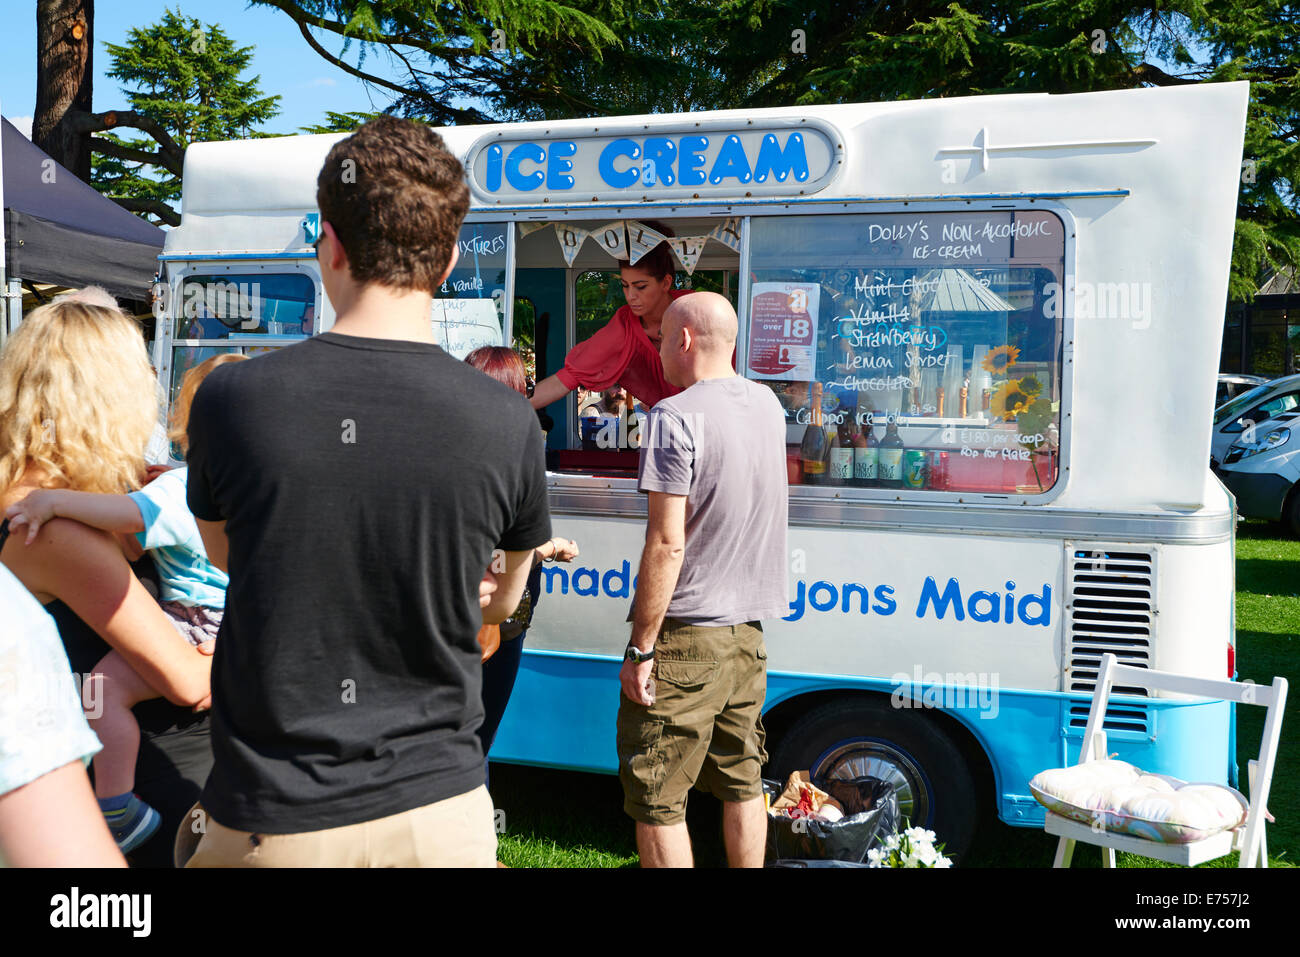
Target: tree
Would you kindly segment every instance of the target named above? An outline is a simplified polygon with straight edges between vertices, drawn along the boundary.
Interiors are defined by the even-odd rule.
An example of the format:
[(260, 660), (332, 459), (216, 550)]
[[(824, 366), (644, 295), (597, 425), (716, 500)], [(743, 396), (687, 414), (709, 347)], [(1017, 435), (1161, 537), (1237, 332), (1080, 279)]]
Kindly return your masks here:
[[(257, 78), (240, 79), (252, 59), (253, 46), (237, 47), (218, 24), (203, 25), (168, 9), (159, 23), (130, 30), (123, 45), (106, 44), (113, 61), (108, 74), (126, 84), (124, 90), (134, 110), (165, 128), (182, 153), (191, 142), (266, 136), (256, 127), (277, 115), (278, 96), (262, 97)], [(92, 184), (127, 209), (147, 213), (175, 226), (181, 219), (170, 204), (180, 199), (180, 171), (162, 150), (150, 151), (151, 141), (145, 138), (126, 139), (107, 132), (92, 139), (91, 148), (99, 154), (94, 158)], [(161, 167), (162, 177), (147, 175)]]
[(69, 114), (89, 114), (91, 110), (93, 68), (93, 0), (37, 0), (37, 88), (32, 130), (32, 142), (81, 179), (89, 179), (90, 156), (87, 137), (73, 129)]
[[(557, 3), (546, 0), (487, 0), (475, 3), (452, 0), (250, 0), (255, 4), (277, 8), (294, 20), (308, 45), (329, 63), (394, 97), (389, 113), (422, 118), (437, 125), (494, 122), (504, 100), (510, 95), (506, 65), (522, 51), (545, 49), (568, 54), (572, 63), (574, 53), (599, 60), (607, 48), (618, 45), (618, 35), (607, 20), (624, 27), (632, 23), (632, 4), (617, 0)], [(406, 75), (401, 83), (363, 70), (368, 55), (381, 52)], [(341, 51), (335, 55), (312, 33), (313, 29), (342, 38)], [(353, 41), (360, 47), (355, 67), (344, 58)]]
[(180, 176), (183, 150), (154, 119), (134, 111), (92, 112), (93, 80), (93, 0), (37, 0), (37, 88), (32, 131), (33, 142), (73, 174), (86, 181), (91, 179), (91, 134), (118, 127), (135, 127), (148, 134), (159, 146), (158, 154), (162, 164)]
[(327, 111), (325, 119), (322, 123), (305, 126), (299, 128), (302, 133), (313, 134), (325, 134), (343, 132), (351, 132), (368, 121), (382, 115), (381, 113), (358, 111), (351, 111), (343, 113), (332, 111)]
[[(887, 3), (869, 0), (569, 0), (563, 5), (520, 0), (476, 4), (358, 0), (253, 0), (291, 15), (314, 50), (339, 67), (386, 90), (395, 98), (389, 110), (443, 124), (873, 101), (1018, 92), (1066, 93), (1245, 79), (1253, 83), (1230, 291), (1234, 298), (1248, 297), (1268, 273), (1300, 262), (1296, 191), (1300, 168), (1300, 9), (1285, 0), (1157, 0), (1143, 5), (1115, 0), (914, 0)], [(406, 73), (400, 83), (362, 72), (365, 55), (382, 50)], [(342, 37), (342, 51), (333, 55), (310, 33), (314, 28)], [(344, 60), (353, 40), (361, 48), (357, 67)], [(493, 30), (506, 41), (503, 49), (492, 49)]]

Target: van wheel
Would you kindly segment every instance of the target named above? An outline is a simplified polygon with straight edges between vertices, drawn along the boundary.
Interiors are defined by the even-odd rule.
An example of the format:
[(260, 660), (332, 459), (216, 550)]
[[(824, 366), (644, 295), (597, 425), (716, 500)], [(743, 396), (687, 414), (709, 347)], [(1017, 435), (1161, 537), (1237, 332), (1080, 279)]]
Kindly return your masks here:
[(1293, 536), (1300, 537), (1300, 483), (1296, 483), (1289, 494), (1283, 509), (1283, 521)]
[(974, 779), (960, 750), (922, 714), (901, 711), (875, 699), (831, 701), (810, 711), (795, 722), (779, 742), (771, 758), (769, 773), (783, 781), (795, 770), (809, 770), (813, 777), (850, 779), (865, 776), (877, 777), (894, 785), (901, 815), (913, 825), (933, 830), (949, 856), (962, 857), (970, 847), (979, 817)]

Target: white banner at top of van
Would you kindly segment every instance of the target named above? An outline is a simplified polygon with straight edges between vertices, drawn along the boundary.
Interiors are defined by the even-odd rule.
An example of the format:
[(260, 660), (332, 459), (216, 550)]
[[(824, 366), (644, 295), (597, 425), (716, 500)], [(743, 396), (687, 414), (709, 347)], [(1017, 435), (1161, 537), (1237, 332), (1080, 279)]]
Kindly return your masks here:
[(827, 187), (843, 164), (843, 139), (830, 124), (815, 119), (770, 119), (759, 122), (732, 120), (666, 123), (662, 126), (610, 127), (603, 125), (586, 134), (573, 127), (547, 135), (512, 135), (504, 131), (483, 137), (472, 146), (465, 160), (471, 188), (477, 200), (496, 205), (520, 205), (758, 196), (808, 195)]

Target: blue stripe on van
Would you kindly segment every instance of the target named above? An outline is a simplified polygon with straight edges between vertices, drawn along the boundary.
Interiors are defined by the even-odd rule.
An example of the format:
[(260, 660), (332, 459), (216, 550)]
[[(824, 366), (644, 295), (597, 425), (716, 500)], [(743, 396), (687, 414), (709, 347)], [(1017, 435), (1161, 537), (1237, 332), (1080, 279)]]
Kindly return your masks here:
[[(615, 722), (620, 692), (618, 676), (621, 658), (525, 649), (519, 676), (491, 753), (493, 761), (607, 773), (616, 773)], [(1077, 762), (1083, 730), (1066, 728), (1070, 705), (1088, 699), (1056, 692), (998, 688), (996, 716), (972, 706), (945, 707), (943, 711), (965, 725), (988, 756), (993, 769), (999, 817), (1008, 824), (1041, 828), (1045, 812), (1029, 792), (1028, 780), (1039, 771)], [(1107, 731), (1109, 751), (1140, 768), (1197, 782), (1227, 784), (1232, 712), (1227, 701), (1182, 701), (1111, 696), (1114, 702), (1140, 705), (1150, 713), (1146, 732)], [(765, 712), (780, 703), (814, 691), (867, 691), (891, 694), (896, 686), (887, 679), (769, 671)]]

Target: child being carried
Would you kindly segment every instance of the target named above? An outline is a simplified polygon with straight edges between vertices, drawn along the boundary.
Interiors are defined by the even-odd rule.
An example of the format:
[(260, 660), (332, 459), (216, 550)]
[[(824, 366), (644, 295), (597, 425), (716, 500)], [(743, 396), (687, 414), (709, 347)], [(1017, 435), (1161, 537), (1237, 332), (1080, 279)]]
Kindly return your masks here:
[[(39, 489), (5, 510), (11, 526), (28, 525), (27, 543), (33, 542), (41, 525), (55, 517), (69, 518), (111, 533), (133, 533), (140, 546), (149, 552), (157, 568), (161, 586), (160, 603), (180, 635), (192, 645), (210, 653), (223, 614), (228, 577), (208, 560), (196, 522), (186, 502), (187, 467), (164, 471), (139, 491), (121, 495), (55, 489)], [(131, 710), (137, 703), (161, 697), (114, 649), (99, 662), (89, 681), (100, 683), (100, 713), (87, 712), (87, 719), (104, 747), (93, 759), (95, 793), (109, 827), (123, 854), (140, 846), (154, 834), (162, 820), (158, 812), (132, 793), (140, 741), (139, 727)], [(218, 365), (247, 358), (237, 354), (224, 354), (205, 361), (187, 373), (172, 411), (169, 437), (187, 451), (186, 430), (191, 402), (202, 380)]]

